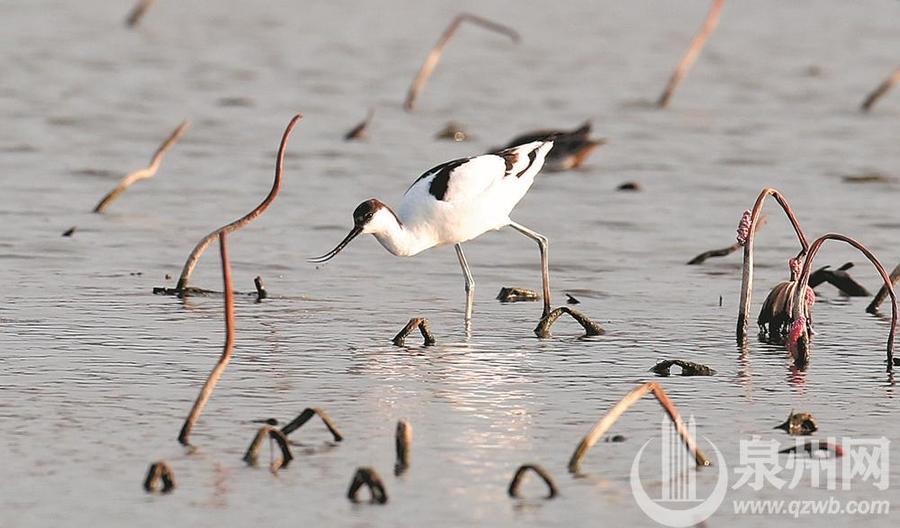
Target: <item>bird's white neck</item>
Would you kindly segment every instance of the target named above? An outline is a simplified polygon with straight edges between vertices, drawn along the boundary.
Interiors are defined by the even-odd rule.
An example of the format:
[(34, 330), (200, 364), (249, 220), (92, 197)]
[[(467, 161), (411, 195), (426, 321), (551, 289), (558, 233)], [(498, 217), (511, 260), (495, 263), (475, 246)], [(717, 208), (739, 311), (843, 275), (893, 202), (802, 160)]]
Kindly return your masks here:
[(372, 234), (387, 251), (397, 256), (412, 256), (435, 245), (433, 238), (424, 233), (412, 231), (405, 226), (393, 211), (385, 207), (377, 212), (373, 218), (366, 226), (364, 232)]

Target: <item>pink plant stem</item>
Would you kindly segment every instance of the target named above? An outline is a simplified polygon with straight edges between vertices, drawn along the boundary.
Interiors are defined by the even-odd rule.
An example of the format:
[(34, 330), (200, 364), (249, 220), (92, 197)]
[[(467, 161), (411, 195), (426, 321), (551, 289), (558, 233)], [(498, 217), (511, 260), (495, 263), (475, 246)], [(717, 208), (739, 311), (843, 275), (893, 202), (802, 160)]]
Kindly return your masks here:
[(664, 108), (667, 106), (675, 90), (687, 73), (701, 52), (706, 42), (717, 26), (722, 8), (724, 5), (724, 0), (713, 0), (712, 4), (708, 13), (700, 30), (693, 38), (686, 52), (673, 73), (657, 103), (659, 107)]
[(756, 230), (760, 225), (758, 221), (766, 198), (771, 195), (784, 210), (794, 229), (802, 249), (800, 255), (805, 254), (809, 247), (806, 237), (787, 200), (780, 192), (772, 188), (764, 188), (758, 196), (750, 215), (750, 224), (744, 249), (741, 298), (737, 323), (737, 337), (738, 343), (743, 343), (746, 338), (752, 294), (753, 272), (753, 247)]
[[(854, 247), (866, 256), (880, 274), (891, 298), (892, 310), (891, 325), (887, 345), (887, 369), (891, 372), (893, 364), (893, 348), (898, 318), (898, 306), (896, 297), (890, 277), (881, 263), (865, 246), (853, 239), (842, 234), (829, 233), (815, 240), (810, 247), (798, 280), (798, 286), (795, 290), (792, 305), (791, 317), (795, 320), (802, 316), (802, 309), (805, 304), (805, 291), (807, 287), (814, 257), (825, 241), (830, 240), (842, 241)], [(807, 327), (805, 331), (805, 342), (810, 343)]]

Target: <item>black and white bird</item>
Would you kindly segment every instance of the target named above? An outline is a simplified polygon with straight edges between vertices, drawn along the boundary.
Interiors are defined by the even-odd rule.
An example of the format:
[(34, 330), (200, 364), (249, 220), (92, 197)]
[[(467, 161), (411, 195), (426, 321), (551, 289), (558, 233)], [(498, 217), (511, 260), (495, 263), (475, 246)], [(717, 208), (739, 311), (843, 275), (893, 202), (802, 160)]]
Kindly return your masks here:
[(554, 141), (554, 148), (547, 156), (545, 166), (548, 171), (562, 171), (580, 167), (594, 150), (608, 141), (604, 139), (591, 139), (590, 135), (592, 127), (591, 122), (587, 121), (579, 127), (573, 130), (562, 130), (550, 129), (533, 131), (520, 135), (507, 144), (506, 148), (535, 141), (546, 140)]
[(449, 161), (426, 171), (408, 188), (396, 210), (374, 198), (362, 202), (353, 213), (354, 226), (348, 235), (331, 251), (320, 257), (309, 259), (310, 262), (324, 262), (334, 257), (361, 233), (372, 234), (392, 255), (411, 256), (433, 247), (453, 244), (465, 277), (466, 302), (465, 321), (468, 329), (471, 320), (475, 283), (460, 244), (487, 232), (509, 226), (538, 243), (541, 257), (544, 317), (550, 312), (550, 297), (548, 251), (548, 238), (510, 219), (510, 213), (530, 188), (554, 145), (553, 141), (533, 141), (493, 153)]

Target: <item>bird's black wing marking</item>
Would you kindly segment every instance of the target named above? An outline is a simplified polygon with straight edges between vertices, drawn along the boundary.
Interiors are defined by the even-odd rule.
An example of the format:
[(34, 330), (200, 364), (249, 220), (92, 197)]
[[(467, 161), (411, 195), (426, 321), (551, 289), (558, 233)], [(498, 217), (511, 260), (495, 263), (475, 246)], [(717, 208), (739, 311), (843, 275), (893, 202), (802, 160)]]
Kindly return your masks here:
[[(506, 166), (505, 176), (509, 176), (513, 174), (512, 171), (519, 159), (519, 148), (513, 147), (496, 152), (495, 155), (504, 159)], [(529, 161), (526, 167), (514, 175), (518, 178), (531, 168), (536, 159), (537, 152), (540, 147), (540, 145), (527, 154)]]
[(529, 162), (527, 166), (515, 176), (518, 178), (521, 177), (524, 173), (530, 169), (534, 163), (536, 159), (538, 147), (528, 153)]
[(417, 178), (407, 190), (407, 192), (420, 181), (431, 176), (435, 176), (429, 187), (429, 193), (433, 195), (437, 200), (444, 200), (448, 189), (450, 174), (457, 168), (472, 158), (462, 158), (443, 163), (430, 169)]

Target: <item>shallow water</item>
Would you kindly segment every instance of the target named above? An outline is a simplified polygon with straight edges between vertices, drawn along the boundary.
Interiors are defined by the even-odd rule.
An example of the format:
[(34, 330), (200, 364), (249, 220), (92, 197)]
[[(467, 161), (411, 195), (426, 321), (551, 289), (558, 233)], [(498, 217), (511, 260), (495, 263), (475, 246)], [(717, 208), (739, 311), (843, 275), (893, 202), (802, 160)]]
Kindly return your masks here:
[[(649, 525), (628, 489), (631, 462), (643, 442), (656, 438), (661, 411), (648, 397), (612, 428), (627, 441), (597, 444), (584, 464), (585, 478), (573, 479), (564, 470), (571, 452), (596, 419), (639, 382), (659, 379), (683, 415), (696, 415), (699, 433), (717, 445), (732, 468), (739, 463), (738, 440), (756, 434), (788, 444), (789, 437), (773, 429), (791, 409), (811, 411), (819, 421), (818, 437), (899, 437), (894, 382), (882, 365), (889, 321), (864, 314), (868, 299), (843, 298), (828, 285), (819, 287), (813, 360), (806, 372), (793, 372), (782, 348), (753, 342), (742, 353), (732, 338), (740, 285), (739, 254), (689, 267), (683, 264), (699, 252), (731, 244), (736, 222), (764, 185), (786, 193), (808, 233), (842, 232), (859, 237), (891, 268), (897, 261), (900, 96), (892, 92), (867, 116), (855, 111), (861, 99), (896, 65), (900, 4), (884, 0), (857, 6), (842, 2), (737, 2), (726, 5), (719, 28), (666, 112), (650, 106), (708, 7), (705, 2), (511, 2), (436, 4), (397, 0), (375, 10), (347, 2), (157, 2), (136, 32), (120, 25), (131, 2), (2, 2), (0, 127), (0, 283), (0, 409), (4, 475), (0, 482), (0, 526), (294, 525)], [(533, 338), (540, 303), (500, 304), (493, 299), (501, 286), (539, 287), (538, 251), (532, 242), (507, 229), (465, 244), (477, 286), (473, 336), (462, 331), (463, 282), (452, 248), (398, 260), (366, 236), (324, 267), (304, 262), (334, 246), (350, 228), (352, 207), (373, 195), (393, 204), (417, 175), (440, 161), (481, 152), (531, 128), (574, 126), (593, 118), (597, 135), (611, 139), (581, 171), (541, 175), (513, 218), (551, 238), (551, 280), (556, 304), (570, 291), (583, 302), (577, 307), (606, 326), (607, 336), (580, 339), (576, 325), (561, 319), (549, 341)], [(192, 437), (199, 451), (188, 455), (175, 441), (182, 420), (222, 348), (222, 297), (177, 298), (152, 295), (154, 286), (173, 286), (184, 258), (200, 236), (250, 210), (269, 189), (275, 148), (286, 123), (297, 110), (305, 114), (289, 145), (283, 192), (264, 217), (229, 240), (237, 289), (251, 292), (253, 276), (262, 275), (272, 297), (262, 303), (238, 296), (236, 353)], [(319, 423), (295, 432), (297, 461), (277, 475), (244, 466), (241, 457), (261, 418), (290, 419), (308, 405), (325, 408), (347, 437), (334, 446)], [(405, 90), (428, 48), (457, 10), (468, 10), (511, 25), (524, 35), (520, 46), (469, 26), (459, 31), (411, 115), (400, 109)], [(796, 242), (775, 208), (757, 241), (755, 313), (769, 287), (783, 279)], [(100, 217), (89, 211), (125, 172), (139, 168), (183, 117), (194, 125), (166, 157), (157, 178), (136, 184)], [(863, 482), (849, 491), (814, 489), (807, 478), (793, 490), (730, 490), (728, 498), (895, 498), (900, 471), (895, 461), (886, 493)], [(556, 476), (560, 499), (510, 501), (505, 488), (517, 465), (538, 462)], [(350, 504), (344, 497), (353, 469), (368, 464), (384, 477), (391, 501), (384, 507)], [(413, 468), (401, 478), (392, 475), (394, 425), (402, 417), (414, 424)], [(664, 357), (704, 362), (719, 373), (710, 378), (656, 378), (646, 370)], [(180, 487), (170, 496), (147, 496), (139, 486), (150, 461), (170, 461)], [(429, 317), (439, 345), (394, 347), (389, 340), (410, 316)], [(817, 264), (858, 263), (851, 273), (874, 292), (879, 278), (858, 255), (834, 245), (823, 250)], [(783, 517), (736, 515), (727, 502), (707, 525), (764, 526)], [(215, 247), (200, 262), (194, 285), (222, 289)], [(470, 143), (439, 142), (432, 137), (450, 119), (461, 122), (475, 138)], [(374, 107), (370, 141), (345, 144), (340, 137)], [(829, 523), (895, 524), (892, 516), (826, 517)], [(843, 178), (873, 172), (890, 176), (887, 183), (850, 184)], [(614, 191), (625, 180), (642, 184), (639, 194)], [(824, 517), (808, 516), (795, 523), (811, 525)]]

